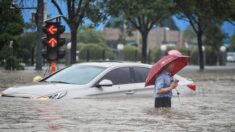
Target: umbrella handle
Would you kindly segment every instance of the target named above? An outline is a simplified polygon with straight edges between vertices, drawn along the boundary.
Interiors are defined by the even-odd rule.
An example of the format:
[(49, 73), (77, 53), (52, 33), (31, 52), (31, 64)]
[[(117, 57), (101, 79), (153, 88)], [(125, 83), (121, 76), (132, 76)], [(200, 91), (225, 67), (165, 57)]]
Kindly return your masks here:
[(175, 88), (176, 91), (178, 96), (178, 99), (181, 105), (183, 105), (183, 104), (180, 99), (180, 98), (179, 94), (180, 95), (179, 91)]
[(178, 96), (180, 95), (179, 91), (175, 88), (176, 91)]

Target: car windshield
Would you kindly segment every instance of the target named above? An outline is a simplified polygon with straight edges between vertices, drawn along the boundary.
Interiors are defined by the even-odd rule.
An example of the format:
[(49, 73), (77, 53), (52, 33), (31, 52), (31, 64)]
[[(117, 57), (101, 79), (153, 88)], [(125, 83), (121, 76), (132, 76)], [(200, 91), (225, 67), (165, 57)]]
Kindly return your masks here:
[(76, 64), (76, 66), (72, 66), (65, 69), (51, 76), (45, 80), (43, 81), (50, 82), (60, 83), (73, 84), (77, 84), (81, 85), (86, 84), (88, 83), (103, 71), (106, 69), (103, 67), (94, 66), (82, 65), (77, 66)]

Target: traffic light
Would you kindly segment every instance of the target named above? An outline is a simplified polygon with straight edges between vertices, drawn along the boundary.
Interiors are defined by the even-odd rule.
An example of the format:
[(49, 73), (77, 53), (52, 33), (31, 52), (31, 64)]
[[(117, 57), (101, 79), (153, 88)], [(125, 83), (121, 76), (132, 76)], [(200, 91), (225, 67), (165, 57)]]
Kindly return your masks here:
[(46, 22), (46, 24), (43, 28), (43, 31), (46, 35), (46, 37), (42, 38), (42, 41), (46, 48), (42, 52), (43, 57), (50, 61), (55, 61), (59, 59), (64, 57), (65, 53), (66, 52), (62, 49), (59, 48), (65, 44), (65, 38), (60, 38), (60, 35), (64, 32), (65, 28), (64, 26), (59, 23), (61, 22)]

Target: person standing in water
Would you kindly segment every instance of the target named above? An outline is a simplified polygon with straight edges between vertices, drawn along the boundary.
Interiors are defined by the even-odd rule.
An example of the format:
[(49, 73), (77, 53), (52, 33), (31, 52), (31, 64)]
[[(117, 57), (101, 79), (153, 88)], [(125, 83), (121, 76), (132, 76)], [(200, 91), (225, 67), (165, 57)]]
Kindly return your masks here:
[(172, 91), (174, 89), (178, 86), (178, 80), (174, 81), (172, 76), (171, 73), (172, 68), (173, 70), (174, 64), (175, 63), (170, 63), (168, 64), (167, 64), (156, 78), (155, 83), (154, 91), (155, 103), (155, 108), (166, 107), (171, 107), (171, 103)]
[(190, 57), (188, 56), (183, 55), (177, 50), (169, 50), (167, 54), (160, 59), (155, 63), (153, 64), (151, 69), (149, 71), (145, 81), (145, 87), (152, 85), (154, 85), (155, 108), (164, 107), (171, 107), (172, 90), (176, 88), (178, 85), (178, 80), (173, 81), (173, 75), (174, 75), (182, 69), (188, 64)]

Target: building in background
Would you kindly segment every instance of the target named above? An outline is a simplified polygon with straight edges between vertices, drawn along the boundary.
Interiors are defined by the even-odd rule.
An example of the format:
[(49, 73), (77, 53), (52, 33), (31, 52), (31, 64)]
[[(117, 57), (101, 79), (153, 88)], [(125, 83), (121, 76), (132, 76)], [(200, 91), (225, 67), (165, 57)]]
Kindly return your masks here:
[[(165, 45), (169, 47), (175, 47), (179, 48), (184, 47), (188, 47), (187, 42), (184, 41), (183, 37), (183, 33), (175, 30), (169, 30), (171, 29), (164, 27), (160, 27), (162, 28), (157, 28), (153, 29), (149, 32), (148, 39), (148, 50), (151, 49), (159, 48), (162, 46), (160, 45)], [(118, 44), (120, 43), (120, 37), (122, 33), (120, 29), (116, 28), (104, 28), (101, 32), (106, 41), (106, 42), (111, 48), (116, 49)], [(130, 45), (137, 46), (140, 48), (141, 48), (141, 40), (142, 38), (140, 33), (138, 32), (140, 31), (133, 31), (132, 30), (131, 35), (126, 35), (125, 42), (125, 43)], [(66, 42), (69, 42), (70, 38), (70, 33), (64, 33), (63, 32), (62, 37), (66, 38)]]
[[(170, 29), (166, 27), (161, 27), (163, 28), (157, 28), (153, 29), (149, 32), (148, 39), (148, 49), (160, 48), (160, 46), (164, 44), (165, 45), (173, 47), (177, 47), (177, 48), (181, 47), (185, 47), (183, 39), (183, 35), (182, 32), (171, 30)], [(119, 40), (121, 33), (120, 29), (116, 28), (104, 28), (102, 32), (103, 35), (107, 43), (110, 47), (116, 47), (116, 46), (119, 42)], [(132, 31), (131, 36), (130, 35), (126, 36), (126, 44), (134, 44), (138, 46), (139, 47), (141, 47), (141, 34), (137, 31)]]

